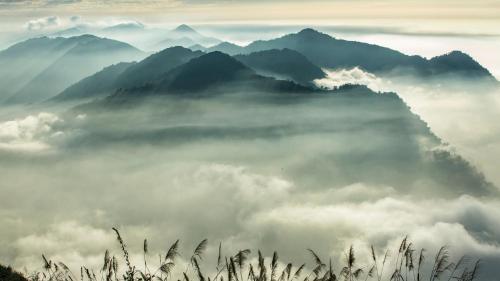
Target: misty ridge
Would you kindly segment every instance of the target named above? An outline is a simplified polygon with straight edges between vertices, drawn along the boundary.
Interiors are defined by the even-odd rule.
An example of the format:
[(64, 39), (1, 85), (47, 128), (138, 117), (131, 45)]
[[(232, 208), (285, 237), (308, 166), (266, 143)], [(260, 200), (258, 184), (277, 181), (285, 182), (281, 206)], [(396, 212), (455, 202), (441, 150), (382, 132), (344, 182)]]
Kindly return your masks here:
[[(146, 235), (156, 241), (184, 239), (190, 246), (202, 237), (228, 244), (228, 261), (210, 258), (205, 261), (217, 264), (213, 280), (244, 281), (338, 280), (424, 280), (416, 276), (417, 247), (438, 253), (435, 259), (422, 266), (426, 279), (489, 280), (498, 274), (500, 230), (494, 216), (499, 211), (497, 183), (432, 129), (407, 103), (412, 97), (396, 90), (415, 87), (463, 93), (465, 97), (490, 97), (498, 93), (498, 82), (486, 68), (459, 50), (428, 59), (375, 45), (339, 39), (309, 28), (274, 39), (258, 41), (242, 46), (204, 35), (184, 24), (159, 36), (149, 36), (146, 27), (138, 23), (117, 25), (96, 31), (81, 27), (19, 42), (0, 52), (0, 172), (2, 193), (10, 195), (0, 198), (0, 224), (6, 226), (0, 235), (0, 263), (39, 271), (28, 280), (152, 280), (155, 275), (166, 281), (174, 265), (172, 256), (159, 261), (159, 273), (132, 268), (124, 244), (118, 245), (124, 253), (125, 268), (114, 268), (114, 257), (107, 255), (102, 266), (102, 251), (115, 241), (109, 226), (121, 225), (125, 234), (140, 242)], [(191, 259), (182, 260), (176, 279), (205, 281), (208, 275), (200, 266), (202, 249)], [(247, 248), (277, 250), (290, 264), (281, 264), (273, 254), (267, 267), (261, 254), (247, 262)], [(375, 249), (397, 248), (386, 273), (374, 273), (380, 258)], [(131, 261), (145, 263), (147, 242), (129, 247)], [(146, 52), (129, 43), (106, 37), (127, 37), (137, 35), (151, 42), (140, 44)], [(316, 262), (302, 268), (308, 275), (297, 273), (309, 247)], [(362, 251), (358, 261), (370, 268), (357, 266), (352, 243)], [(406, 234), (414, 243), (398, 244)], [(481, 275), (477, 275), (476, 259), (481, 259)], [(333, 262), (322, 261), (319, 256), (332, 256)], [(214, 257), (216, 246), (206, 249)], [(347, 213), (360, 220), (347, 220)], [(40, 271), (40, 253), (45, 253)], [(82, 276), (73, 274), (82, 267)], [(451, 245), (451, 254), (443, 245)]]

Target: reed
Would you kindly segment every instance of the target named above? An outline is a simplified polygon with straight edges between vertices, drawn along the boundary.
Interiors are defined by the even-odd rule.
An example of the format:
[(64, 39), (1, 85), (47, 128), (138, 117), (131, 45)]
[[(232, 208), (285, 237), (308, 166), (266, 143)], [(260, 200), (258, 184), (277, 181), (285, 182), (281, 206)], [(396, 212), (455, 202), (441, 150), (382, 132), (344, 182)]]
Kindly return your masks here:
[[(353, 246), (350, 246), (345, 254), (344, 264), (339, 266), (337, 272), (330, 257), (328, 265), (324, 263), (322, 258), (312, 249), (307, 250), (311, 257), (310, 265), (303, 264), (296, 266), (291, 263), (280, 263), (278, 253), (274, 251), (271, 258), (267, 259), (263, 256), (261, 251), (257, 249), (256, 263), (251, 262), (251, 249), (238, 250), (234, 255), (223, 255), (222, 243), (219, 243), (218, 254), (214, 270), (205, 273), (202, 268), (203, 257), (209, 241), (205, 238), (197, 245), (192, 253), (184, 270), (174, 276), (174, 271), (179, 255), (179, 239), (173, 243), (164, 255), (160, 255), (159, 265), (155, 270), (151, 270), (148, 261), (148, 254), (150, 250), (146, 239), (143, 244), (143, 266), (136, 266), (132, 264), (127, 247), (118, 229), (113, 228), (120, 246), (125, 265), (124, 271), (120, 273), (118, 259), (107, 250), (104, 254), (103, 265), (99, 270), (99, 275), (92, 269), (82, 266), (78, 278), (63, 262), (55, 262), (42, 255), (43, 269), (28, 276), (28, 281), (167, 281), (171, 280), (184, 281), (354, 281), (358, 280), (395, 281), (432, 281), (441, 280), (472, 281), (478, 278), (480, 266), (480, 261), (464, 256), (460, 258), (455, 262), (450, 261), (450, 255), (448, 247), (444, 246), (437, 251), (432, 264), (428, 266), (430, 272), (424, 273), (425, 255), (426, 251), (421, 248), (418, 252), (407, 236), (402, 240), (395, 256), (395, 260), (390, 261), (389, 249), (385, 251), (383, 258), (378, 257), (375, 249), (372, 245), (368, 264), (360, 266)], [(383, 272), (390, 264), (395, 269), (388, 273)]]

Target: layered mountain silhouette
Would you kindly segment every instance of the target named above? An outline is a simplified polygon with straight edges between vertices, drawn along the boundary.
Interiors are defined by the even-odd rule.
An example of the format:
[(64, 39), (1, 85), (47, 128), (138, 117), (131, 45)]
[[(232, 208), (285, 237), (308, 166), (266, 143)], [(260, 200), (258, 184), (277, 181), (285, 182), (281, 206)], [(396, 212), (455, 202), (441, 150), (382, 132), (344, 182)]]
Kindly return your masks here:
[(289, 81), (278, 80), (268, 77), (260, 76), (253, 70), (234, 58), (221, 52), (212, 52), (193, 59), (188, 62), (173, 69), (161, 77), (161, 79), (153, 80), (146, 84), (139, 85), (125, 89), (121, 89), (107, 99), (113, 101), (146, 96), (177, 95), (197, 96), (202, 95), (224, 94), (234, 92), (242, 92), (249, 91), (282, 93), (280, 92), (293, 93), (306, 93), (313, 92), (314, 90)]
[(456, 51), (429, 60), (419, 56), (409, 56), (397, 51), (388, 48), (366, 43), (338, 39), (309, 28), (296, 33), (291, 34), (275, 39), (264, 41), (256, 41), (245, 47), (229, 46), (221, 44), (213, 47), (213, 49), (223, 51), (233, 55), (240, 54), (246, 54), (266, 50), (288, 48), (299, 52), (305, 56), (313, 63), (320, 67), (334, 69), (360, 67), (369, 72), (382, 75), (387, 74), (403, 74), (416, 75), (420, 77), (429, 77), (445, 75), (459, 75), (463, 78), (484, 78), (488, 80), (495, 80), (490, 72), (469, 56), (461, 52)]
[(165, 39), (161, 41), (157, 44), (157, 48), (162, 49), (175, 46), (189, 47), (194, 45), (207, 46), (212, 46), (220, 43), (221, 41), (215, 38), (211, 37), (205, 36), (201, 34), (189, 26), (184, 24), (182, 24), (168, 33)]
[(295, 51), (288, 49), (281, 50), (270, 50), (257, 52), (246, 55), (239, 55), (235, 56), (236, 59), (255, 70), (259, 73), (266, 76), (273, 76), (280, 79), (291, 80), (306, 85), (316, 79), (324, 78), (326, 75), (321, 68), (312, 63), (303, 55)]
[(119, 62), (136, 60), (143, 57), (144, 53), (128, 44), (121, 42), (89, 35), (83, 35), (78, 37), (64, 38), (52, 38), (44, 37), (28, 40), (17, 44), (5, 50), (0, 53), (0, 64), (2, 68), (0, 72), (0, 86), (6, 89), (3, 93), (3, 100), (10, 103), (29, 103), (43, 101), (59, 93), (70, 85), (95, 72), (106, 66)]
[(187, 62), (192, 59), (204, 54), (201, 52), (194, 52), (188, 49), (181, 47), (172, 47), (152, 55), (137, 63), (116, 65), (105, 69), (72, 85), (53, 98), (54, 101), (59, 100), (68, 100), (86, 98), (93, 98), (104, 95), (108, 95), (121, 88), (139, 87), (154, 81), (159, 80), (171, 70)]
[(108, 94), (112, 92), (116, 89), (116, 82), (121, 75), (131, 66), (136, 63), (121, 63), (109, 66), (98, 72), (80, 81), (69, 87), (52, 99), (53, 100), (64, 101), (68, 100), (81, 99), (93, 98)]
[(227, 54), (234, 55), (245, 53), (244, 51), (244, 47), (228, 42), (223, 42), (211, 47), (205, 47), (198, 44), (188, 47), (193, 50), (199, 50), (207, 52), (219, 51)]
[[(93, 98), (111, 93), (118, 89), (137, 88), (149, 84), (154, 84), (172, 74), (169, 71), (192, 60), (205, 54), (200, 51), (194, 51), (181, 47), (172, 47), (152, 55), (138, 63), (118, 65), (106, 68), (101, 71), (74, 84), (55, 97), (53, 100), (66, 100), (86, 98)], [(212, 61), (203, 61), (206, 65), (197, 73), (183, 79), (194, 85), (208, 75), (226, 71), (224, 75), (230, 75), (230, 68), (237, 62), (243, 63), (248, 70), (254, 71), (262, 76), (269, 76), (284, 80), (290, 80), (307, 86), (311, 80), (325, 77), (323, 71), (309, 61), (301, 54), (291, 50), (271, 50), (243, 56), (237, 56), (230, 60), (233, 64), (229, 64), (227, 56), (223, 56), (217, 51), (218, 56), (213, 55)]]
[(135, 32), (144, 30), (145, 26), (142, 23), (138, 22), (129, 22), (127, 23), (123, 23), (107, 27), (102, 29), (103, 32)]

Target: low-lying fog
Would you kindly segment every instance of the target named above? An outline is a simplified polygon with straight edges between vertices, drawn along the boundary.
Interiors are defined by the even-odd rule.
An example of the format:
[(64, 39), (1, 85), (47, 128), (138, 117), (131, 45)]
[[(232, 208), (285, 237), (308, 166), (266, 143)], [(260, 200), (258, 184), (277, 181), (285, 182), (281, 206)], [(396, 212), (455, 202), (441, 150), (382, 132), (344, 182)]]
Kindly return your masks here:
[[(398, 241), (406, 234), (420, 247), (433, 250), (447, 243), (455, 255), (467, 254), (484, 258), (485, 274), (499, 274), (493, 263), (500, 261), (500, 225), (497, 221), (500, 203), (487, 181), (500, 182), (495, 170), (495, 155), (499, 155), (498, 97), (493, 94), (432, 92), (416, 87), (399, 86), (355, 69), (330, 73), (330, 79), (317, 82), (328, 87), (340, 74), (347, 83), (351, 79), (367, 81), (385, 87), (394, 86), (417, 113), (421, 114), (435, 133), (451, 146), (442, 145), (415, 116), (411, 116), (398, 101), (332, 98), (254, 98), (250, 93), (202, 99), (170, 99), (128, 110), (113, 110), (82, 112), (68, 111), (66, 107), (4, 109), (0, 126), (0, 172), (2, 193), (10, 195), (0, 197), (1, 257), (19, 268), (39, 269), (41, 252), (74, 267), (84, 264), (96, 267), (100, 265), (104, 249), (117, 249), (111, 227), (119, 226), (135, 257), (139, 260), (142, 240), (147, 237), (153, 250), (164, 251), (176, 238), (181, 238), (186, 252), (197, 242), (206, 237), (212, 242), (208, 255), (214, 258), (219, 241), (223, 241), (226, 251), (234, 251), (244, 248), (278, 250), (282, 259), (300, 262), (307, 258), (306, 248), (315, 249), (324, 256), (332, 255), (341, 262), (343, 251), (352, 243), (358, 248), (360, 264), (371, 243), (381, 252), (387, 247), (395, 248)], [(486, 173), (486, 181), (459, 158), (454, 158), (454, 149)]]
[[(0, 259), (18, 268), (40, 269), (42, 253), (75, 269), (83, 264), (96, 268), (101, 265), (104, 250), (110, 247), (117, 256), (119, 252), (111, 226), (119, 227), (136, 261), (141, 258), (142, 239), (149, 238), (151, 252), (163, 252), (179, 237), (182, 242), (182, 252), (186, 253), (203, 238), (209, 238), (208, 261), (215, 257), (220, 240), (228, 253), (244, 248), (263, 249), (266, 256), (278, 249), (281, 259), (302, 262), (308, 258), (305, 248), (316, 249), (322, 256), (333, 255), (339, 264), (344, 257), (342, 253), (351, 244), (355, 244), (359, 263), (363, 264), (372, 243), (380, 254), (388, 247), (395, 252), (400, 239), (407, 234), (417, 247), (427, 248), (427, 266), (440, 245), (449, 245), (454, 257), (464, 254), (483, 258), (483, 276), (499, 276), (500, 270), (496, 265), (500, 262), (500, 199), (490, 189), (492, 184), (499, 188), (498, 158), (500, 149), (500, 92), (462, 90), (456, 88), (427, 86), (421, 81), (402, 82), (398, 79), (382, 79), (357, 69), (328, 71), (329, 77), (316, 82), (325, 87), (336, 86), (349, 82), (365, 84), (375, 90), (397, 92), (416, 114), (420, 116), (444, 145), (401, 108), (393, 111), (376, 102), (352, 102), (320, 98), (289, 100), (277, 98), (251, 99), (241, 95), (196, 100), (174, 99), (129, 110), (78, 112), (69, 110), (70, 106), (34, 106), (0, 108), (0, 189), (5, 196), (0, 196)], [(480, 56), (479, 46), (471, 43), (473, 56), (487, 67), (489, 63)], [(468, 166), (458, 155), (462, 156), (474, 166)], [(358, 39), (365, 35), (354, 34), (350, 39)], [(486, 176), (474, 173), (475, 168)]]

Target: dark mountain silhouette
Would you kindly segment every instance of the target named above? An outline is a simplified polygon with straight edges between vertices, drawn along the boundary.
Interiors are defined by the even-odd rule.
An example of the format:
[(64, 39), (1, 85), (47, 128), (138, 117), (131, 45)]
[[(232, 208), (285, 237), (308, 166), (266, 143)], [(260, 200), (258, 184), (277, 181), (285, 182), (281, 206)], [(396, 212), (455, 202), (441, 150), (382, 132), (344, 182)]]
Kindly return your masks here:
[(256, 78), (256, 73), (252, 70), (236, 60), (227, 55), (220, 52), (213, 52), (192, 60), (169, 73), (159, 84), (158, 90), (161, 91), (187, 92), (192, 91), (201, 91), (209, 88), (217, 84), (226, 83), (237, 81), (252, 79)]
[(201, 34), (189, 26), (188, 25), (182, 24), (169, 32), (164, 40), (160, 41), (157, 45), (157, 48), (162, 49), (175, 46), (189, 47), (195, 45), (205, 46), (206, 47), (215, 45), (220, 43), (221, 41), (215, 38), (211, 37), (205, 36)]
[(140, 85), (150, 81), (153, 81), (158, 79), (174, 68), (187, 62), (194, 58), (201, 56), (203, 52), (194, 52), (186, 48), (180, 47), (172, 47), (152, 55), (126, 70), (117, 80), (117, 87), (124, 88)]
[(186, 63), (177, 67), (164, 75), (163, 78), (146, 84), (141, 84), (125, 89), (120, 89), (114, 94), (107, 98), (107, 102), (117, 102), (121, 103), (129, 99), (148, 96), (175, 95), (195, 96), (202, 95), (224, 94), (234, 92), (240, 92), (253, 91), (257, 92), (294, 93), (310, 93), (314, 91), (312, 88), (305, 87), (290, 81), (284, 81), (259, 75), (253, 70), (234, 58), (221, 52), (212, 52), (193, 59)]
[(10, 267), (6, 267), (2, 265), (0, 265), (0, 280), (3, 281), (27, 281), (27, 279), (21, 274), (15, 271)]
[(227, 52), (231, 54), (246, 54), (264, 50), (288, 48), (299, 52), (306, 56), (311, 62), (321, 67), (334, 69), (341, 68), (352, 68), (358, 66), (369, 72), (377, 74), (415, 74), (422, 77), (429, 77), (437, 75), (460, 75), (460, 77), (493, 79), (492, 75), (469, 56), (457, 51), (429, 60), (419, 56), (409, 56), (397, 51), (388, 48), (366, 43), (338, 39), (312, 29), (305, 29), (297, 33), (291, 34), (275, 39), (264, 41), (256, 41), (239, 50), (234, 49)]
[(311, 83), (312, 80), (324, 78), (326, 75), (320, 68), (312, 63), (303, 55), (295, 51), (288, 49), (281, 50), (271, 50), (258, 52), (247, 55), (237, 55), (235, 58), (255, 70), (260, 74), (267, 76), (269, 75), (280, 79), (291, 80), (304, 85)]
[(194, 58), (202, 55), (202, 52), (194, 52), (188, 49), (181, 47), (172, 47), (156, 53), (137, 63), (133, 64), (122, 64), (106, 68), (99, 72), (78, 82), (57, 95), (53, 100), (67, 100), (85, 98), (92, 98), (106, 94), (110, 94), (120, 88), (139, 87), (151, 82), (159, 80), (167, 73), (174, 68), (185, 63)]
[(433, 74), (457, 74), (463, 76), (468, 76), (471, 78), (480, 78), (485, 77), (492, 76), (491, 73), (477, 62), (469, 55), (459, 51), (452, 51), (450, 53), (432, 58), (429, 62), (430, 63)]
[[(33, 39), (17, 44), (4, 51), (0, 52), (0, 63), (3, 67), (0, 74), (0, 85), (10, 88), (5, 98), (11, 103), (29, 103), (42, 101), (55, 95), (70, 85), (108, 65), (123, 61), (131, 61), (144, 57), (142, 52), (128, 44), (121, 42), (89, 35), (67, 38), (51, 38), (45, 37)], [(9, 87), (14, 82), (20, 87)]]

